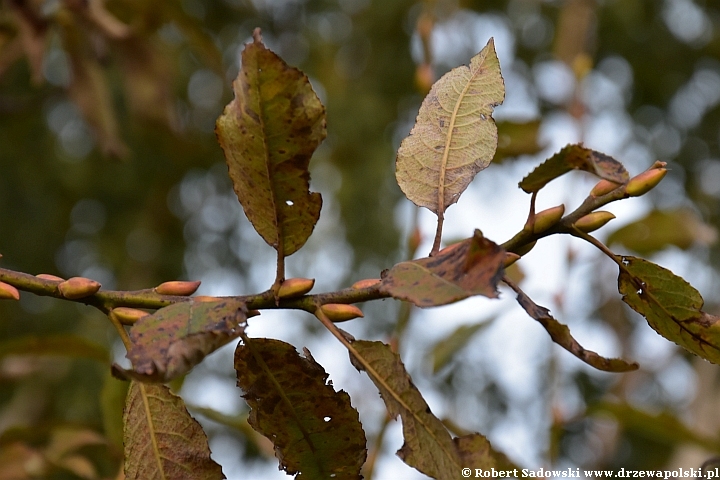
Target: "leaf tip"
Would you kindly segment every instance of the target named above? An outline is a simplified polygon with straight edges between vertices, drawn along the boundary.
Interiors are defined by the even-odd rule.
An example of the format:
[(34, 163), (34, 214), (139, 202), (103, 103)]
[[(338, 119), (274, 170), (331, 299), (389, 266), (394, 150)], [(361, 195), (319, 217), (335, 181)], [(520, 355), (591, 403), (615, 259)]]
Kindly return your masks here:
[(263, 44), (261, 28), (260, 27), (256, 27), (253, 32), (252, 37), (253, 35), (253, 42), (256, 44)]

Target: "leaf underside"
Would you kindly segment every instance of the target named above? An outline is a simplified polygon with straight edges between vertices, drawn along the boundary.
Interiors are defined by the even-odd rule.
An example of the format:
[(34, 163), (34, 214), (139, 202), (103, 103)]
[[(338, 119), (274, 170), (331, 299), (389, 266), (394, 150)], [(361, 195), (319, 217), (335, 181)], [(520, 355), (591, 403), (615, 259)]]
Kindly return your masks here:
[(290, 255), (303, 246), (312, 232), (319, 217), (322, 203), (321, 194), (309, 191), (309, 162), (314, 151), (326, 136), (325, 110), (306, 77), (300, 70), (289, 66), (273, 52), (265, 48), (257, 33), (254, 41), (246, 46), (242, 54), (242, 66), (233, 86), (235, 97), (226, 107), (216, 123), (216, 133), (226, 159), (234, 189), (247, 217), (263, 239), (283, 257)]
[(132, 381), (127, 397), (124, 416), (124, 435), (125, 475), (126, 480), (185, 480), (189, 478), (196, 480), (214, 480), (225, 479), (220, 466), (211, 460), (206, 436), (201, 427), (189, 414), (182, 399), (174, 394), (165, 385), (150, 385)]
[(357, 412), (351, 405), (349, 395), (343, 391), (336, 392), (328, 381), (328, 375), (305, 349), (305, 357), (300, 356), (292, 345), (278, 340), (262, 338), (249, 340), (244, 344), (239, 344), (234, 355), (239, 387), (246, 392), (244, 396), (251, 409), (248, 421), (253, 428), (272, 441), (282, 468), (289, 474), (297, 474), (297, 479), (361, 479), (360, 470), (366, 458), (366, 440)]
[(209, 354), (239, 336), (243, 329), (247, 316), (247, 310), (244, 302), (231, 298), (209, 302), (193, 300), (174, 304), (163, 308), (151, 315), (139, 319), (130, 330), (131, 348), (127, 355), (133, 366), (133, 370), (124, 370), (115, 364), (112, 371), (122, 378), (132, 378), (139, 381), (165, 383), (187, 372)]
[(500, 246), (482, 236), (477, 229), (474, 236), (444, 249), (434, 256), (398, 263), (387, 272), (382, 281), (381, 291), (398, 299), (410, 301), (421, 307), (439, 306), (455, 302), (474, 295), (482, 295), (492, 298), (497, 297), (497, 284), (502, 277), (505, 252)]
[(586, 148), (578, 144), (572, 144), (565, 147), (537, 167), (520, 182), (518, 186), (528, 193), (537, 192), (551, 181), (572, 170), (581, 170), (589, 172), (601, 178), (620, 184), (626, 183), (630, 176), (621, 163), (611, 157), (599, 152)]
[(497, 145), (497, 128), (491, 115), (494, 107), (502, 103), (506, 92), (492, 38), (485, 47), (472, 59), (469, 66), (460, 66), (450, 71), (435, 83), (421, 105), (415, 126), (401, 144), (396, 158), (396, 179), (405, 196), (419, 206), (423, 206), (440, 215), (447, 207), (456, 202), (477, 173), (487, 167), (494, 155)]
[(666, 269), (646, 260), (630, 256), (617, 257), (621, 265), (618, 281), (618, 289), (622, 296), (622, 300), (634, 310), (644, 316), (651, 327), (662, 336), (695, 354), (713, 363), (720, 364), (720, 318), (701, 311), (704, 301), (699, 292), (683, 279)]
[(476, 433), (453, 439), (441, 421), (432, 412), (420, 393), (414, 385), (398, 354), (394, 353), (389, 346), (380, 342), (356, 341), (351, 344), (360, 359), (351, 354), (351, 362), (360, 370), (364, 370), (378, 389), (390, 415), (395, 419), (399, 414), (402, 419), (404, 444), (397, 454), (406, 464), (433, 478), (443, 480), (455, 480), (463, 467), (487, 469), (498, 466), (497, 461), (502, 455), (492, 451), (488, 441), (481, 435)]

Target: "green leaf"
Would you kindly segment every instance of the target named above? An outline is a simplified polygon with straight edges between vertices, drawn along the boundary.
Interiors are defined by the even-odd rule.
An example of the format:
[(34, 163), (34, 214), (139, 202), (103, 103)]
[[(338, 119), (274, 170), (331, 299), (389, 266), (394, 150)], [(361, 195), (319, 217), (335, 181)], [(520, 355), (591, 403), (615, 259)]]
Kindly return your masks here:
[(124, 416), (124, 440), (125, 474), (126, 480), (184, 480), (190, 478), (197, 480), (210, 480), (225, 479), (220, 466), (211, 460), (206, 436), (201, 427), (189, 414), (182, 399), (171, 392), (165, 385), (149, 385), (133, 381), (128, 394)]
[(240, 335), (247, 317), (247, 310), (245, 304), (237, 299), (228, 298), (215, 301), (200, 301), (194, 300), (177, 303), (161, 309), (151, 315), (139, 319), (131, 328), (130, 335), (132, 346), (127, 355), (133, 366), (133, 370), (125, 370), (113, 364), (113, 372), (121, 378), (150, 382), (166, 383), (177, 377), (186, 373), (206, 356)]
[(360, 469), (366, 458), (366, 440), (357, 412), (351, 405), (349, 395), (344, 391), (336, 392), (327, 381), (328, 375), (305, 349), (305, 357), (301, 357), (292, 345), (273, 339), (248, 339), (245, 344), (238, 345), (235, 355), (235, 366), (238, 378), (238, 385), (246, 392), (244, 397), (252, 409), (248, 421), (252, 427), (272, 441), (282, 468), (289, 474), (298, 474), (296, 478), (318, 479), (322, 478), (347, 479), (360, 479)]
[(534, 121), (520, 123), (507, 121), (497, 122), (498, 136), (498, 141), (497, 150), (492, 161), (495, 163), (500, 163), (508, 157), (516, 157), (522, 155), (530, 155), (535, 154), (541, 151), (543, 147), (537, 143), (538, 136), (541, 120), (532, 120)]
[(537, 192), (551, 181), (574, 169), (590, 172), (601, 178), (620, 184), (626, 183), (630, 176), (621, 163), (611, 157), (599, 152), (585, 148), (577, 144), (572, 144), (565, 147), (536, 168), (518, 184), (527, 193)]
[(548, 309), (538, 305), (534, 302), (521, 290), (513, 285), (510, 286), (517, 292), (517, 301), (530, 316), (541, 324), (546, 330), (553, 341), (584, 362), (599, 370), (611, 372), (623, 372), (637, 370), (639, 367), (637, 363), (630, 363), (620, 359), (603, 357), (592, 351), (587, 350), (578, 343), (571, 334), (569, 328), (552, 317)]
[(648, 323), (657, 333), (693, 353), (713, 363), (720, 364), (720, 318), (701, 311), (704, 301), (699, 292), (683, 279), (666, 269), (646, 260), (630, 256), (617, 257), (620, 267), (618, 282), (618, 289), (623, 299), (631, 308), (645, 317)]
[(436, 82), (422, 104), (415, 125), (408, 136), (401, 142), (396, 161), (396, 180), (407, 197), (417, 205), (426, 207), (441, 217), (447, 207), (456, 202), (477, 173), (487, 167), (494, 155), (497, 145), (497, 128), (491, 115), (494, 107), (503, 102), (505, 91), (493, 39), (490, 39), (486, 47), (471, 59), (470, 65), (457, 67), (446, 74)]
[(436, 343), (432, 350), (433, 373), (436, 373), (449, 363), (453, 359), (457, 353), (465, 347), (477, 332), (493, 323), (489, 320), (481, 323), (477, 323), (472, 325), (461, 325), (447, 336)]
[(497, 284), (502, 277), (505, 252), (500, 246), (482, 236), (479, 230), (476, 230), (474, 236), (444, 249), (434, 256), (411, 261), (401, 262), (392, 267), (382, 280), (381, 291), (398, 299), (410, 301), (421, 307), (439, 306), (455, 302), (474, 295), (482, 295), (492, 298), (497, 297)]
[(325, 110), (305, 75), (297, 69), (289, 67), (279, 56), (264, 47), (257, 30), (253, 42), (247, 45), (242, 54), (242, 67), (233, 85), (235, 97), (217, 120), (216, 133), (225, 155), (234, 189), (250, 222), (266, 242), (277, 250), (279, 259), (292, 254), (304, 245), (319, 218), (322, 202), (320, 193), (310, 193), (308, 164), (313, 153), (326, 135)]
[(717, 229), (703, 222), (693, 210), (686, 208), (667, 211), (653, 210), (643, 218), (621, 228), (610, 235), (607, 242), (608, 246), (615, 244), (620, 244), (642, 255), (648, 255), (672, 245), (684, 250), (690, 248), (693, 244), (709, 245), (717, 241)]
[(0, 358), (12, 355), (44, 355), (63, 356), (96, 360), (104, 363), (109, 360), (109, 354), (106, 348), (102, 346), (77, 335), (65, 334), (42, 336), (30, 335), (11, 339), (0, 342)]
[[(397, 454), (405, 463), (433, 478), (441, 480), (456, 480), (463, 467), (487, 469), (498, 466), (494, 457), (489, 450), (487, 440), (478, 434), (453, 439), (441, 421), (433, 415), (424, 399), (413, 383), (400, 358), (389, 346), (380, 342), (356, 341), (352, 343), (351, 361), (358, 369), (366, 372), (378, 389), (390, 415), (395, 419), (398, 415), (402, 418), (404, 443)], [(478, 448), (478, 442), (482, 443), (482, 448)]]
[(123, 440), (123, 410), (129, 387), (129, 382), (121, 381), (108, 374), (105, 378), (102, 389), (100, 393), (100, 404), (103, 428), (106, 436), (110, 442), (121, 448)]

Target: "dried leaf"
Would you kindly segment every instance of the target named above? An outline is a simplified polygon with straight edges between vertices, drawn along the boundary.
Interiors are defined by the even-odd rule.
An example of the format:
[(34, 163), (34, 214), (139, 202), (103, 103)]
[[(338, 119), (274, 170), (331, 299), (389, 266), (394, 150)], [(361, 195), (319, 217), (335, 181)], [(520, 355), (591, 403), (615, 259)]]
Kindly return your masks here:
[(492, 298), (497, 297), (496, 285), (502, 277), (505, 252), (500, 246), (482, 236), (479, 230), (476, 230), (474, 236), (444, 249), (434, 256), (411, 261), (401, 262), (392, 267), (383, 279), (380, 290), (398, 299), (410, 301), (421, 307), (439, 306), (455, 302), (474, 295), (482, 295)]
[(453, 439), (441, 421), (433, 415), (423, 397), (414, 385), (399, 356), (391, 350), (389, 346), (380, 342), (356, 341), (352, 343), (351, 361), (358, 369), (366, 372), (378, 389), (390, 415), (394, 418), (401, 415), (403, 426), (404, 446), (396, 453), (404, 462), (430, 477), (441, 480), (456, 480), (462, 468), (479, 468), (486, 469), (498, 466), (490, 451), (472, 450), (477, 446), (478, 438), (485, 439), (477, 433), (472, 436)]
[(85, 358), (99, 361), (104, 363), (109, 360), (109, 353), (106, 348), (77, 335), (65, 334), (59, 334), (55, 335), (39, 336), (32, 335), (10, 339), (0, 342), (0, 358), (12, 355), (42, 355), (65, 356), (77, 358)]
[(690, 248), (693, 244), (710, 245), (717, 240), (717, 229), (703, 222), (695, 212), (686, 208), (667, 211), (654, 210), (644, 217), (619, 229), (608, 237), (607, 245), (620, 244), (642, 255), (648, 255), (672, 245), (684, 250)]
[(569, 328), (552, 317), (548, 309), (538, 305), (516, 286), (508, 281), (508, 284), (517, 292), (517, 300), (530, 317), (538, 321), (546, 330), (553, 341), (589, 365), (599, 370), (611, 372), (623, 372), (636, 370), (640, 366), (636, 363), (629, 363), (624, 360), (615, 358), (606, 358), (592, 351), (587, 350), (578, 343), (571, 334)]
[(132, 378), (139, 381), (165, 383), (187, 372), (209, 354), (240, 335), (247, 317), (247, 310), (245, 304), (237, 299), (229, 298), (210, 302), (194, 301), (175, 303), (137, 321), (130, 330), (132, 346), (127, 355), (133, 366), (133, 370), (125, 370), (113, 364), (114, 373), (123, 378)]
[(128, 394), (124, 416), (124, 440), (125, 474), (126, 480), (183, 480), (191, 478), (195, 480), (210, 480), (225, 479), (220, 466), (211, 460), (206, 436), (201, 427), (189, 414), (182, 399), (171, 392), (165, 385), (149, 385), (133, 381)]
[(583, 170), (594, 174), (601, 178), (620, 184), (626, 183), (630, 176), (621, 163), (611, 157), (599, 152), (585, 148), (577, 144), (572, 144), (565, 147), (536, 168), (520, 182), (519, 186), (527, 193), (537, 192), (551, 181), (574, 169)]
[(360, 479), (360, 469), (366, 458), (366, 441), (357, 412), (351, 405), (347, 392), (336, 392), (327, 381), (328, 375), (305, 349), (305, 357), (301, 357), (292, 345), (278, 340), (264, 339), (248, 339), (244, 345), (238, 345), (235, 356), (235, 366), (238, 377), (238, 385), (246, 392), (244, 397), (252, 409), (248, 421), (252, 427), (272, 441), (282, 468), (290, 475), (298, 474), (296, 478), (310, 478)]
[(701, 311), (704, 301), (700, 293), (685, 280), (666, 269), (646, 260), (630, 256), (618, 257), (620, 268), (617, 288), (622, 295), (622, 300), (634, 310), (644, 316), (649, 324), (657, 333), (691, 352), (716, 364), (720, 364), (720, 318)]
[(322, 201), (320, 194), (309, 192), (309, 161), (314, 151), (326, 135), (325, 110), (303, 72), (289, 66), (273, 52), (265, 48), (256, 30), (254, 42), (247, 45), (242, 54), (242, 67), (233, 85), (235, 97), (217, 120), (216, 133), (225, 155), (234, 189), (247, 217), (264, 240), (278, 251), (279, 258), (290, 255), (302, 247), (312, 232), (319, 217)]
[(396, 161), (396, 176), (398, 184), (407, 197), (417, 205), (425, 207), (441, 216), (447, 207), (456, 202), (477, 173), (487, 167), (494, 155), (497, 145), (497, 128), (491, 115), (494, 107), (503, 102), (505, 90), (492, 38), (484, 49), (471, 59), (470, 66), (461, 66), (453, 69), (436, 82), (422, 104), (415, 125), (408, 136), (401, 142)]

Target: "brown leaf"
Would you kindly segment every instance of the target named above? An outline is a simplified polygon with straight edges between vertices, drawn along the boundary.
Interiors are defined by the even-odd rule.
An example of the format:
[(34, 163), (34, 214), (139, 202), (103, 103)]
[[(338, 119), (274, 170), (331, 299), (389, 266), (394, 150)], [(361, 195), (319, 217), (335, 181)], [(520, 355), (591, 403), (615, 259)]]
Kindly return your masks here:
[(189, 414), (182, 399), (171, 392), (165, 385), (149, 385), (133, 381), (128, 394), (124, 416), (124, 438), (125, 476), (126, 480), (209, 480), (225, 479), (220, 466), (211, 460), (206, 436), (201, 427)]
[(297, 474), (297, 479), (333, 478), (338, 480), (360, 479), (360, 469), (366, 458), (366, 440), (357, 412), (351, 405), (347, 392), (336, 392), (328, 381), (328, 375), (305, 349), (305, 357), (301, 357), (293, 346), (277, 339), (247, 339), (247, 343), (238, 345), (235, 356), (235, 365), (239, 386), (246, 392), (244, 396), (251, 408), (248, 420), (252, 427), (272, 441), (282, 468), (289, 474)]
[(501, 247), (484, 237), (480, 231), (476, 230), (474, 236), (444, 249), (434, 256), (396, 264), (383, 278), (380, 290), (398, 299), (410, 301), (421, 307), (437, 306), (455, 302), (474, 295), (482, 295), (492, 298), (497, 297), (497, 284), (502, 277), (505, 252)]
[(527, 193), (537, 192), (551, 181), (574, 169), (586, 171), (594, 174), (601, 178), (620, 184), (626, 183), (630, 176), (621, 163), (611, 157), (599, 152), (589, 149), (577, 144), (572, 144), (565, 147), (536, 168), (520, 182), (519, 186)]
[(122, 378), (132, 378), (140, 381), (165, 383), (187, 372), (207, 355), (239, 336), (244, 328), (247, 312), (245, 304), (237, 299), (227, 299), (207, 302), (197, 301), (180, 302), (161, 309), (151, 315), (139, 319), (130, 330), (132, 346), (127, 355), (133, 365), (133, 370), (124, 370), (115, 364), (113, 372)]

